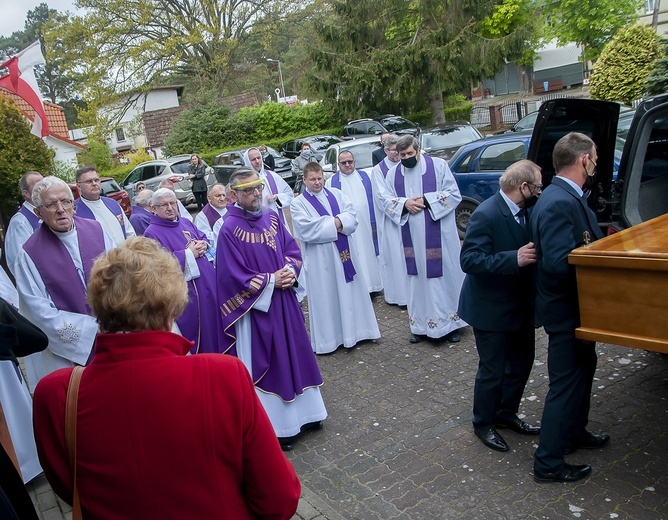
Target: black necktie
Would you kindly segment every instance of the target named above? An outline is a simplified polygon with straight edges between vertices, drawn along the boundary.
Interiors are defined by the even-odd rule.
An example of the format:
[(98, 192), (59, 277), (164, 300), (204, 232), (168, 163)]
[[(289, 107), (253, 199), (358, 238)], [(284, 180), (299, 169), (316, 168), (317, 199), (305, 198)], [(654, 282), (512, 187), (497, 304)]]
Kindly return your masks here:
[(522, 227), (526, 227), (526, 211), (524, 208), (520, 208), (516, 215), (517, 215), (519, 222), (519, 223)]

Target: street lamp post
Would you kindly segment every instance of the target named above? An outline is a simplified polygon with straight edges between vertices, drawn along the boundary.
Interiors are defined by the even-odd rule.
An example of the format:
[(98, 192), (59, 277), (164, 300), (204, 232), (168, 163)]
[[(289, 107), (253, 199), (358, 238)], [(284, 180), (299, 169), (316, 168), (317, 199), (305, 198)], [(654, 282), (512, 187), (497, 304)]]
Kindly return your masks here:
[(282, 73), (281, 64), (280, 60), (278, 60), (267, 58), (267, 62), (276, 63), (278, 64), (279, 77), (280, 79), (282, 92), (282, 96), (284, 99), (286, 95), (284, 85)]

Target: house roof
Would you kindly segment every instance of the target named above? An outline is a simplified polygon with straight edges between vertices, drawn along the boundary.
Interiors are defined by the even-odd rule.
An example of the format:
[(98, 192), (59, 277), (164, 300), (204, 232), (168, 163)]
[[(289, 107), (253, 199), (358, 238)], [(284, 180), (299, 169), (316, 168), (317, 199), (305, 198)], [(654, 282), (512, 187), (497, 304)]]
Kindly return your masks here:
[(151, 148), (158, 148), (163, 146), (166, 137), (170, 132), (173, 120), (181, 113), (184, 108), (183, 106), (179, 106), (146, 112), (142, 114), (144, 126), (147, 146)]
[[(50, 135), (58, 138), (62, 140), (69, 140), (69, 131), (63, 108), (59, 105), (46, 101), (43, 102), (47, 120), (49, 125)], [(0, 94), (6, 98), (11, 99), (23, 114), (32, 121), (34, 121), (35, 113), (34, 109), (24, 100), (14, 93), (0, 86)]]

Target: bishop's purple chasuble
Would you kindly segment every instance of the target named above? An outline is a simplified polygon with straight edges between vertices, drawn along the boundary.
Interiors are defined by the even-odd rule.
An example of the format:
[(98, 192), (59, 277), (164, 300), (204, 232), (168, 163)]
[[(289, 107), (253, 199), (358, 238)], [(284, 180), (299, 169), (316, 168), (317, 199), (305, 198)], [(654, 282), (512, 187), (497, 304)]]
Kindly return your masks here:
[(296, 242), (273, 210), (264, 207), (259, 214), (251, 214), (236, 206), (230, 206), (218, 240), (216, 263), (219, 267), (216, 273), (219, 303), (222, 315), (226, 341), (233, 346), (236, 342), (235, 324), (249, 312), (251, 320), (252, 350), (252, 375), (255, 385), (265, 392), (279, 396), (284, 401), (292, 401), (296, 395), (301, 395), (305, 389), (321, 385), (323, 381), (306, 330), (304, 316), (294, 290), (275, 289), (267, 312), (253, 310), (254, 304), (267, 288), (272, 274), (288, 265), (292, 266), (298, 275), (302, 266), (302, 257)]

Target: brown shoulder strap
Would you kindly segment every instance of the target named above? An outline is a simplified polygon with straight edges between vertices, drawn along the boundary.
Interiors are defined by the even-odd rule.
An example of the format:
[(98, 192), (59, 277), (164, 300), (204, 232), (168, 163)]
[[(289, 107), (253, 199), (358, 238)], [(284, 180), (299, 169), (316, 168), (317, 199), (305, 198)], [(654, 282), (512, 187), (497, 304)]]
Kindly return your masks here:
[(78, 395), (81, 378), (84, 370), (83, 366), (76, 366), (73, 370), (68, 384), (65, 415), (65, 442), (68, 455), (69, 463), (73, 476), (73, 511), (72, 520), (78, 520), (82, 519), (76, 479), (76, 431), (77, 413)]

